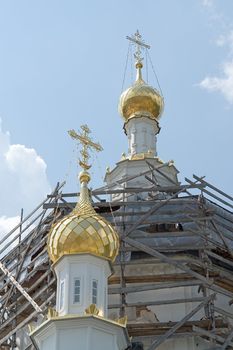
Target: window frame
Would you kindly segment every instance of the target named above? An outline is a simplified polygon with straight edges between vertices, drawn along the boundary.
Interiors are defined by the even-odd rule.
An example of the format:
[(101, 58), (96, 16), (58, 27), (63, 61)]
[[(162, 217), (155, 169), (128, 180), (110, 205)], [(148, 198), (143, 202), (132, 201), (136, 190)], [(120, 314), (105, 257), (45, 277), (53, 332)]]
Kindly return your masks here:
[[(72, 297), (73, 305), (80, 305), (81, 303), (81, 278), (79, 277), (75, 277), (73, 278), (72, 293)], [(77, 295), (79, 295), (79, 301), (75, 301), (76, 294)], [(75, 293), (75, 289), (78, 288), (79, 288), (79, 294)], [(79, 281), (79, 286), (77, 286), (75, 285), (76, 281)]]
[[(92, 279), (92, 304), (93, 304), (97, 305), (98, 303), (98, 293), (99, 295), (98, 290), (98, 280), (96, 279)], [(94, 287), (94, 283), (96, 283), (96, 287)], [(96, 295), (94, 295), (94, 291), (96, 291)]]
[(59, 296), (59, 309), (60, 311), (64, 309), (65, 295), (65, 280), (61, 280), (60, 283), (59, 289), (60, 287)]

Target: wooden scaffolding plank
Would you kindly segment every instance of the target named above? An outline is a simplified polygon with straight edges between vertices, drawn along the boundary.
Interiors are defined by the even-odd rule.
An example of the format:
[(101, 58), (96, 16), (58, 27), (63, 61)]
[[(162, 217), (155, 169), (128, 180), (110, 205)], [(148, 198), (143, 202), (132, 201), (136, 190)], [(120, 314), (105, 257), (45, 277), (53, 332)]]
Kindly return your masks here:
[[(212, 332), (208, 330), (201, 329), (200, 327), (194, 326), (193, 327), (193, 331), (197, 333), (198, 335), (202, 335), (202, 336), (210, 338), (214, 340), (217, 340), (220, 344), (224, 343), (225, 340), (226, 339), (221, 336), (217, 335), (214, 331), (214, 334), (212, 330)], [(233, 345), (233, 343), (230, 344)], [(218, 348), (221, 349), (221, 347)]]
[(169, 264), (175, 266), (184, 271), (189, 273), (198, 280), (202, 282), (203, 284), (211, 289), (216, 292), (218, 292), (227, 296), (231, 298), (233, 297), (233, 292), (230, 292), (222, 288), (215, 285), (213, 280), (209, 280), (203, 276), (184, 265), (180, 263), (178, 263), (172, 260), (165, 255), (159, 252), (155, 249), (153, 249), (139, 242), (134, 239), (127, 237), (122, 237), (123, 240), (127, 243), (140, 249), (140, 250), (145, 252), (153, 256), (160, 258), (160, 260)]
[[(0, 339), (0, 345), (1, 345), (6, 341), (14, 334), (20, 329), (22, 328), (30, 322), (34, 317), (38, 315), (37, 311), (35, 311), (33, 312), (13, 329), (7, 335)], [(55, 296), (55, 293), (53, 293), (44, 303), (40, 305), (40, 306), (43, 310)]]
[(205, 299), (205, 300), (197, 306), (190, 312), (178, 322), (170, 329), (157, 339), (153, 341), (151, 345), (149, 346), (148, 350), (153, 350), (155, 349), (165, 341), (183, 325), (184, 325), (186, 321), (187, 321), (199, 311), (208, 303), (215, 298), (215, 294), (213, 294), (206, 298)]

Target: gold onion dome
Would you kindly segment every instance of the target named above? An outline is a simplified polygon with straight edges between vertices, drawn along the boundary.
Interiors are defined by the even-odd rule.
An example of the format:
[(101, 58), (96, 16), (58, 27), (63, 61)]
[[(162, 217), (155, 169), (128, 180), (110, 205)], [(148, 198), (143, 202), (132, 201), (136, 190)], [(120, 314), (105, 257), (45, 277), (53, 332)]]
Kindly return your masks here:
[(159, 119), (162, 113), (164, 105), (163, 99), (156, 89), (150, 86), (143, 80), (141, 70), (143, 66), (141, 62), (136, 62), (137, 76), (135, 83), (125, 91), (121, 94), (118, 108), (120, 113), (126, 122), (130, 119), (134, 117), (138, 117), (145, 116), (155, 120)]
[(119, 245), (119, 239), (118, 235), (108, 221), (96, 213), (92, 206), (88, 188), (87, 185), (90, 179), (90, 174), (86, 171), (82, 171), (79, 176), (81, 184), (80, 198), (74, 210), (67, 216), (53, 226), (49, 234), (48, 241), (48, 253), (50, 258), (54, 263), (64, 255), (79, 254), (89, 253), (106, 259), (112, 261), (114, 261), (118, 253)]

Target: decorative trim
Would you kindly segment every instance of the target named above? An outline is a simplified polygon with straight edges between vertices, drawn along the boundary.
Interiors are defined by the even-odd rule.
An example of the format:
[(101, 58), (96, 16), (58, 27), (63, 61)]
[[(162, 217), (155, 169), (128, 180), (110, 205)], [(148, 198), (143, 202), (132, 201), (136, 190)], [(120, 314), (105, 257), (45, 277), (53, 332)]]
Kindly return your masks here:
[(118, 319), (115, 321), (121, 325), (126, 326), (128, 318), (126, 317), (128, 316), (124, 316), (124, 317)]
[(54, 317), (57, 317), (58, 316), (58, 312), (54, 309), (50, 307), (48, 309), (47, 318), (50, 319)]
[(98, 315), (99, 313), (99, 309), (97, 308), (95, 304), (92, 304), (86, 309), (85, 310), (86, 315)]

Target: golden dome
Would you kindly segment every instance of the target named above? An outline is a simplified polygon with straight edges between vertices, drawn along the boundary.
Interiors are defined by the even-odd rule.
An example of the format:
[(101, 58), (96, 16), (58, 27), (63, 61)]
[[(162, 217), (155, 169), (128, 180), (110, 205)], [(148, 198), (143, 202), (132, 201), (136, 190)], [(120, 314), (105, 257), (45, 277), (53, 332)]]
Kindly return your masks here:
[(52, 261), (55, 262), (64, 255), (69, 254), (80, 254), (87, 253), (96, 255), (107, 259), (111, 261), (114, 261), (118, 253), (119, 245), (119, 239), (118, 235), (108, 221), (96, 213), (92, 206), (87, 185), (91, 176), (85, 171), (80, 174), (81, 188), (79, 202), (71, 213), (53, 226), (49, 233), (48, 242), (48, 253)]
[(137, 117), (146, 116), (152, 119), (157, 120), (159, 119), (162, 113), (164, 105), (162, 96), (158, 92), (156, 89), (148, 85), (142, 78), (141, 69), (143, 66), (141, 62), (136, 62), (137, 73), (137, 77), (135, 83), (129, 88), (121, 94), (118, 108), (120, 113), (126, 122), (133, 117)]

